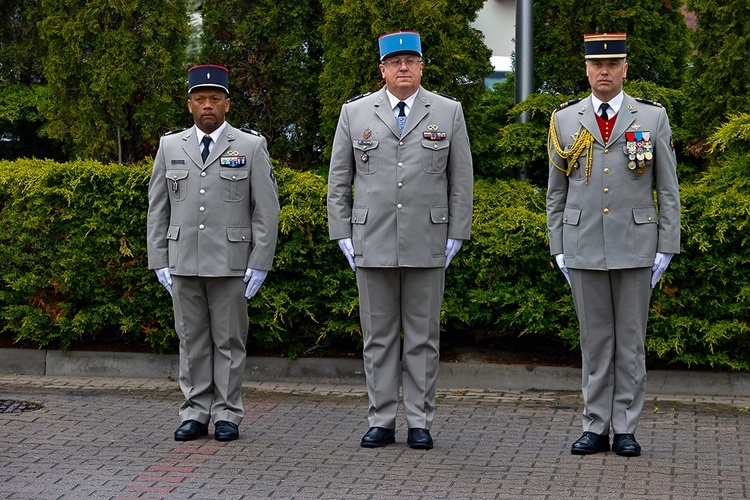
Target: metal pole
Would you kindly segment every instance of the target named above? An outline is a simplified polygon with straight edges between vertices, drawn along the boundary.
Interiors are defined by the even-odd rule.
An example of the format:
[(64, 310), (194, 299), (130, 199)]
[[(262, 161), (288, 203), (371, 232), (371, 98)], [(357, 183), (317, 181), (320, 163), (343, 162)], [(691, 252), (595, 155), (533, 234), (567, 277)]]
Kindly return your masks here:
[[(516, 44), (515, 49), (516, 53), (515, 84), (515, 100), (516, 104), (523, 102), (533, 91), (533, 0), (516, 0)], [(519, 123), (528, 123), (529, 119), (529, 111), (522, 113), (519, 117)], [(526, 179), (526, 168), (521, 168), (519, 174), (521, 179)]]

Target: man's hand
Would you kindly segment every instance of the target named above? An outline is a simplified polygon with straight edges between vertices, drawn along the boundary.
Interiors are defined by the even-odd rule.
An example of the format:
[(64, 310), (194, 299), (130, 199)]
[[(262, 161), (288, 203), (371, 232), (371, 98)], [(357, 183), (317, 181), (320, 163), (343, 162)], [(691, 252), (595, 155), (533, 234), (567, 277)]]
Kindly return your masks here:
[(569, 274), (568, 268), (566, 267), (564, 259), (564, 255), (561, 253), (555, 255), (556, 262), (558, 266), (564, 275), (569, 285), (571, 284)]
[(674, 254), (657, 252), (656, 251), (654, 263), (652, 267), (651, 288), (652, 286), (652, 290), (660, 280), (662, 275), (667, 268)]
[(168, 268), (164, 267), (166, 268), (156, 269), (155, 271), (158, 280), (167, 290), (171, 297), (172, 293), (172, 279), (170, 274)]
[(269, 272), (265, 270), (247, 268), (243, 280), (247, 285), (245, 293), (245, 297), (249, 300), (256, 294)]
[(445, 253), (446, 259), (445, 268), (448, 268), (450, 262), (462, 246), (463, 240), (458, 239), (448, 238), (446, 244)]
[(347, 259), (352, 270), (357, 270), (354, 262), (354, 253), (353, 246), (351, 238), (344, 238), (338, 240), (338, 244)]

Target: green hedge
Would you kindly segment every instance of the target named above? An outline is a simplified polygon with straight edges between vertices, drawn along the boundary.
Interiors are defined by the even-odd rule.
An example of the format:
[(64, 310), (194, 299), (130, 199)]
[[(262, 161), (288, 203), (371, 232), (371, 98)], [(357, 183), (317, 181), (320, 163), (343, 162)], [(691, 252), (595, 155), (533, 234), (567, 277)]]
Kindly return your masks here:
[[(106, 165), (84, 160), (64, 164), (38, 160), (0, 162), (0, 267), (2, 283), (0, 302), (2, 337), (19, 343), (64, 350), (107, 339), (147, 345), (155, 352), (171, 352), (177, 347), (169, 296), (146, 266), (145, 230), (150, 163), (133, 166)], [(728, 159), (725, 166), (709, 171), (699, 182), (683, 185), (683, 253), (675, 258), (654, 295), (647, 346), (650, 359), (694, 366), (749, 370), (748, 328), (750, 284), (747, 227), (750, 202), (750, 158), (738, 156)], [(452, 262), (448, 275), (442, 319), (445, 338), (457, 343), (488, 339), (500, 344), (523, 335), (537, 342), (550, 341), (572, 350), (578, 346), (577, 324), (568, 287), (547, 251), (544, 192), (523, 181), (478, 180), (475, 186), (475, 211), (472, 238)], [(277, 167), (281, 202), (280, 237), (274, 269), (257, 296), (250, 303), (250, 351), (276, 351), (290, 356), (335, 347), (359, 348), (360, 344), (355, 278), (335, 243), (328, 241), (325, 202), (326, 181), (322, 176)]]

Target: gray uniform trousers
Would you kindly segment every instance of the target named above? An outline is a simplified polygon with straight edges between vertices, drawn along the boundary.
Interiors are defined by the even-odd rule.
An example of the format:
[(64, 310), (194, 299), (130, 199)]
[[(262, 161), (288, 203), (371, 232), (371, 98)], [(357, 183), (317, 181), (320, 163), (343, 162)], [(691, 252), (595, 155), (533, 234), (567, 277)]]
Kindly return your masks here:
[(609, 434), (610, 421), (615, 434), (634, 434), (644, 405), (646, 381), (645, 350), (644, 346), (651, 293), (650, 280), (652, 272), (650, 267), (607, 271), (569, 269), (573, 299), (580, 325), (580, 334), (582, 361), (583, 430), (603, 434)]
[(180, 421), (195, 420), (203, 423), (225, 421), (239, 425), (244, 415), (241, 392), (246, 356), (246, 345), (248, 326), (247, 300), (244, 295), (246, 285), (241, 277), (212, 277), (208, 278), (174, 275), (172, 284), (175, 326), (180, 342), (180, 358), (179, 383), (185, 399), (180, 409)]
[[(403, 387), (403, 396), (407, 427), (430, 429), (435, 415), (435, 393), (439, 356), (440, 315), (445, 279), (445, 268), (367, 268), (357, 267), (356, 271), (359, 294), (361, 327), (363, 332), (364, 342), (363, 354), (369, 401), (368, 418), (371, 427), (395, 428), (399, 399), (399, 387)], [(400, 339), (403, 329), (403, 347)]]

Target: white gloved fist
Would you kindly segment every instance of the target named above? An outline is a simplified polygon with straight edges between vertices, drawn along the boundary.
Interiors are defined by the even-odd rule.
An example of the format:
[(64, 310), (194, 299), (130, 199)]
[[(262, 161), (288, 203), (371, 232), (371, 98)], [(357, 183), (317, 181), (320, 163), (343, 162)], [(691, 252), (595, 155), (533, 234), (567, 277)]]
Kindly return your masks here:
[(448, 268), (450, 262), (462, 246), (463, 240), (458, 239), (448, 238), (446, 244), (445, 253), (446, 259), (445, 268)]
[(652, 267), (651, 288), (653, 289), (660, 280), (662, 275), (667, 268), (674, 254), (666, 253), (656, 252), (653, 266)]
[(249, 300), (256, 294), (269, 272), (265, 270), (247, 268), (243, 280), (247, 285), (245, 293), (245, 297)]
[(569, 285), (571, 284), (569, 274), (568, 268), (566, 267), (564, 259), (564, 255), (561, 253), (555, 255), (556, 262), (558, 266), (564, 275)]
[(351, 238), (343, 238), (338, 240), (338, 244), (347, 259), (352, 270), (354, 271), (356, 268), (354, 261), (354, 253), (353, 246)]
[(167, 290), (171, 297), (172, 293), (172, 280), (171, 276), (167, 267), (155, 270), (158, 280)]

